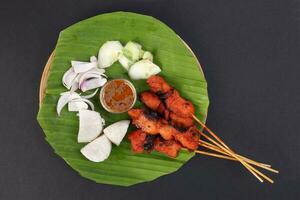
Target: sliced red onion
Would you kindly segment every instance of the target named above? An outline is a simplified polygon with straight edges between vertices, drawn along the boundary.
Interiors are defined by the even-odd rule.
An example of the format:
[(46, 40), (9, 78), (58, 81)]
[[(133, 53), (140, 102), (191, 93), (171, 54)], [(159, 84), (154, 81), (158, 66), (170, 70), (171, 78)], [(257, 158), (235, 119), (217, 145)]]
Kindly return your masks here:
[(102, 86), (107, 82), (106, 78), (103, 77), (104, 76), (106, 77), (106, 75), (104, 75), (105, 70), (96, 68), (93, 69), (85, 73), (80, 75), (78, 82), (79, 84), (79, 88), (84, 92), (88, 90), (94, 89)]
[(76, 65), (85, 64), (89, 63), (90, 62), (78, 61), (71, 61), (72, 68), (73, 67)]
[(86, 99), (80, 97), (80, 98), (73, 99), (72, 102), (84, 102), (88, 104), (92, 110), (96, 110), (95, 109), (94, 105), (90, 100)]
[(84, 81), (80, 84), (80, 88), (83, 92), (93, 89), (103, 86), (107, 81), (107, 79), (106, 78), (98, 77), (99, 78), (94, 78), (88, 79)]
[(81, 96), (82, 98), (89, 99), (94, 97), (97, 93), (99, 89), (98, 87), (92, 94), (86, 95)]
[(90, 62), (88, 63), (81, 63), (72, 65), (75, 72), (77, 73), (81, 73), (86, 72), (92, 69), (97, 67), (97, 63), (95, 62)]
[(76, 73), (72, 67), (64, 73), (62, 80), (63, 85), (68, 89), (69, 89), (73, 86), (72, 85), (78, 74)]
[(92, 69), (85, 73), (98, 73), (102, 75), (105, 73), (105, 69), (95, 68)]
[(81, 110), (87, 110), (88, 108), (88, 107), (87, 103), (80, 101), (70, 101), (68, 104), (68, 111), (73, 112), (77, 112)]
[(98, 62), (98, 60), (96, 56), (91, 56), (90, 58), (90, 62)]
[(70, 90), (71, 92), (75, 92), (78, 88), (79, 90), (79, 85), (77, 81), (74, 81), (74, 82), (71, 87)]
[(108, 77), (104, 74), (105, 70), (104, 69), (94, 68), (84, 73), (80, 73), (76, 80), (78, 81), (79, 85), (86, 79), (91, 78), (96, 76), (99, 77), (103, 76)]
[(56, 109), (57, 111), (58, 116), (60, 116), (60, 113), (63, 107), (69, 102), (75, 99), (81, 98), (80, 95), (74, 92), (66, 92), (62, 93), (58, 101)]

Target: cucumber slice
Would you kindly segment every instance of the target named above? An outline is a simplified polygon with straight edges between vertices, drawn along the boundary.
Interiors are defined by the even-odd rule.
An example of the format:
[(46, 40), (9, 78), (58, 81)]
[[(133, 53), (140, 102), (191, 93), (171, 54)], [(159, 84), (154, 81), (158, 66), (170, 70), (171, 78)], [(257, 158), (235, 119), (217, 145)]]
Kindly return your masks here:
[(143, 54), (142, 46), (139, 44), (135, 42), (129, 41), (125, 46), (123, 50), (123, 54), (128, 58), (134, 62), (135, 62), (141, 58)]
[(127, 71), (128, 71), (130, 67), (134, 62), (128, 58), (124, 55), (121, 55), (119, 59), (119, 61), (123, 68)]
[(143, 54), (142, 59), (147, 60), (151, 60), (149, 61), (153, 62), (153, 56), (151, 52), (147, 51), (146, 50)]
[(156, 65), (149, 60), (141, 60), (132, 65), (129, 70), (129, 75), (131, 79), (136, 80), (142, 79), (146, 79), (153, 75), (157, 74), (161, 72), (161, 69)]

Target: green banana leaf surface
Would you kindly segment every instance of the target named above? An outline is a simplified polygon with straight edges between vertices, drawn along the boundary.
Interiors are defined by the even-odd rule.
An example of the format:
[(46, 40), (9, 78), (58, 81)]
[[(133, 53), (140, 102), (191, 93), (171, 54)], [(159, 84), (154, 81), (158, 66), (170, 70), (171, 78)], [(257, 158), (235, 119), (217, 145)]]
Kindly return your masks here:
[[(61, 93), (68, 90), (61, 83), (64, 72), (69, 69), (71, 60), (88, 61), (90, 56), (98, 54), (99, 49), (103, 43), (109, 40), (118, 40), (124, 45), (129, 41), (134, 41), (140, 43), (144, 49), (154, 53), (154, 63), (160, 66), (162, 70), (161, 75), (187, 99), (194, 103), (196, 110), (196, 114), (199, 119), (205, 121), (209, 103), (206, 81), (197, 59), (176, 33), (162, 22), (152, 17), (139, 14), (124, 12), (113, 12), (115, 13), (102, 14), (80, 22), (67, 28), (61, 32), (55, 49), (55, 54), (50, 68), (45, 97), (39, 111), (37, 119), (45, 134), (47, 140), (57, 154), (61, 157), (75, 170), (82, 176), (99, 183), (127, 186), (155, 179), (163, 175), (174, 172), (196, 154), (182, 149), (177, 158), (173, 159), (156, 152), (140, 154), (134, 154), (131, 150), (130, 144), (126, 136), (120, 146), (114, 146), (110, 157), (102, 163), (96, 163), (89, 161), (80, 153), (80, 149), (86, 144), (77, 144), (77, 136), (79, 124), (78, 116), (73, 112), (68, 112), (65, 106), (59, 118), (56, 112), (56, 104)], [(104, 110), (99, 101), (99, 97), (97, 94), (92, 100), (97, 110), (105, 120), (107, 125), (122, 119), (129, 119), (127, 113), (119, 114), (111, 114)], [(117, 78), (125, 78), (130, 80), (125, 71), (117, 61), (105, 71), (110, 79)], [(138, 93), (145, 90), (149, 89), (144, 79), (137, 81), (132, 81)], [(135, 106), (140, 107), (141, 103), (137, 101)], [(128, 132), (135, 128), (131, 125)]]

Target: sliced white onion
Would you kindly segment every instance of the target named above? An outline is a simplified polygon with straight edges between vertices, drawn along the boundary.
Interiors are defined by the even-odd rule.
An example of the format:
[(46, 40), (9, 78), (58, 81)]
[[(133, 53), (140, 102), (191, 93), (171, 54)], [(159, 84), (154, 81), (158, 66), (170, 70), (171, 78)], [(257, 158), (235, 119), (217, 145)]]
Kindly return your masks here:
[(88, 142), (90, 142), (96, 138), (102, 132), (103, 126), (104, 125), (103, 120), (98, 112), (87, 110), (80, 110), (78, 116), (79, 114), (79, 128), (78, 137), (77, 139), (79, 143)]
[(72, 60), (71, 63), (72, 67), (74, 67), (75, 65), (86, 64), (90, 62), (80, 61), (76, 61)]
[(81, 98), (80, 97), (80, 95), (74, 92), (65, 92), (63, 93), (62, 93), (58, 101), (56, 109), (57, 111), (58, 116), (60, 116), (60, 113), (63, 107), (69, 102), (75, 99)]
[(64, 74), (62, 80), (63, 85), (68, 89), (70, 89), (71, 88), (73, 83), (77, 76), (77, 74), (72, 67), (68, 69)]
[(98, 60), (96, 56), (91, 56), (90, 58), (90, 62), (96, 62), (97, 64)]
[(88, 104), (92, 110), (95, 110), (94, 104), (89, 100), (84, 98), (78, 98), (71, 100), (74, 102), (84, 102)]
[(79, 83), (76, 81), (74, 81), (70, 89), (71, 92), (75, 92), (78, 88), (79, 90)]
[(91, 70), (81, 74), (78, 77), (78, 82), (80, 86), (82, 82), (87, 79), (91, 78), (95, 78), (103, 76), (108, 77), (104, 74), (105, 70), (103, 69), (93, 68), (95, 69), (91, 69)]
[(88, 79), (84, 81), (80, 84), (80, 87), (81, 91), (85, 92), (86, 91), (97, 88), (102, 87), (107, 81), (107, 79), (102, 77), (97, 77), (99, 78), (94, 78)]
[(115, 62), (117, 61), (121, 53), (123, 48), (122, 44), (118, 41), (106, 41), (101, 47), (98, 54), (98, 63), (100, 68), (106, 68), (110, 66)]
[(129, 126), (130, 122), (129, 120), (122, 120), (112, 124), (104, 129), (103, 131), (104, 133), (110, 141), (118, 146), (121, 142), (126, 134), (127, 131)]
[(70, 101), (68, 104), (68, 111), (73, 112), (77, 112), (81, 110), (86, 110), (88, 109), (88, 105), (84, 102), (80, 101)]
[(86, 145), (80, 150), (83, 155), (89, 160), (95, 162), (99, 162), (103, 161), (108, 158), (111, 152), (112, 146), (112, 145), (108, 138), (104, 135), (103, 135)]
[(98, 73), (102, 75), (104, 75), (105, 71), (105, 69), (95, 68), (94, 68), (89, 71), (87, 72), (90, 73)]
[(81, 87), (82, 83), (86, 80), (94, 78), (102, 78), (102, 75), (98, 73), (90, 73), (88, 72), (86, 73), (81, 76), (80, 77), (78, 83), (79, 81), (79, 88)]
[(92, 69), (97, 67), (97, 63), (95, 62), (88, 62), (90, 63), (85, 63), (75, 64), (74, 63), (73, 68), (76, 73), (81, 73), (86, 72)]
[(162, 71), (161, 70), (160, 68), (149, 60), (141, 60), (132, 65), (129, 70), (129, 75), (131, 79), (135, 80), (142, 79), (146, 79), (153, 75), (157, 74)]
[(80, 97), (87, 99), (93, 98), (97, 93), (99, 89), (98, 87), (94, 92), (88, 95), (83, 95)]

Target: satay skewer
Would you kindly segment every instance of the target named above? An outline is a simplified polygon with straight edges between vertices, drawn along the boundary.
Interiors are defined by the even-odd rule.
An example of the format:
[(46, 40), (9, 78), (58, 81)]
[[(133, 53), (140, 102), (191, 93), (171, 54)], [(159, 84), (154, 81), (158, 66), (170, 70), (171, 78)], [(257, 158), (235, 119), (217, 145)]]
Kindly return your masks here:
[[(242, 159), (237, 156), (224, 142), (205, 125), (199, 120), (196, 116), (192, 115), (195, 120), (196, 121), (211, 134), (214, 139), (211, 138), (204, 133), (200, 131), (198, 132), (208, 140), (216, 145), (231, 156), (235, 158), (247, 169), (251, 173), (261, 182), (263, 182), (264, 181), (260, 178), (262, 177), (271, 183), (274, 183), (274, 181), (267, 176), (262, 173), (247, 163)], [(215, 141), (216, 140), (218, 141)], [(259, 175), (261, 176), (258, 176)]]
[[(230, 150), (234, 153), (219, 137), (214, 133), (203, 123), (194, 115), (193, 116), (193, 117), (195, 120), (196, 121), (204, 128), (220, 143), (229, 150)], [(236, 155), (242, 159), (244, 159), (244, 160), (252, 162), (252, 161), (257, 163), (259, 162), (254, 161), (243, 156), (239, 155), (235, 153)], [(272, 166), (267, 164), (261, 163), (263, 165), (267, 167), (271, 167)], [(278, 174), (278, 172), (276, 169), (275, 172), (276, 170)]]
[(193, 114), (192, 115), (193, 119), (198, 123), (205, 129), (211, 134), (209, 135), (211, 135), (221, 144), (226, 148), (229, 150), (230, 150), (230, 148), (214, 133), (202, 122)]
[[(199, 145), (206, 148), (223, 154), (224, 155), (219, 156), (219, 154), (211, 155), (212, 156), (213, 156), (230, 160), (239, 161), (234, 158), (228, 156), (230, 155), (228, 154), (217, 147), (206, 142), (207, 144), (204, 143), (202, 143), (206, 141), (203, 141), (199, 143)], [(270, 171), (274, 173), (279, 173), (279, 171), (271, 168), (271, 167), (266, 166), (264, 163), (260, 163), (246, 158), (247, 159), (243, 159), (248, 163), (264, 169)], [(239, 157), (243, 157), (241, 155), (235, 154)], [(203, 152), (200, 153), (204, 154)], [(207, 145), (208, 143), (210, 145)], [(198, 153), (197, 151), (196, 153)], [(214, 154), (213, 152), (212, 154)], [(207, 155), (209, 155), (208, 153)]]
[[(202, 144), (208, 145), (209, 146), (215, 148), (221, 153), (228, 155), (227, 153), (221, 150), (221, 149), (214, 145), (205, 141), (201, 140), (199, 140), (199, 145), (202, 146), (203, 146)], [(271, 168), (271, 165), (255, 161), (248, 158), (240, 155), (239, 154), (235, 154), (246, 161), (250, 162), (254, 162), (260, 165), (262, 165), (266, 167)]]
[(195, 150), (195, 153), (206, 155), (220, 158), (234, 161), (239, 161), (237, 160), (236, 159), (232, 157), (226, 156), (219, 154), (212, 153), (204, 151), (199, 150)]
[[(210, 137), (204, 133), (200, 132), (205, 138), (216, 145), (224, 155), (217, 155), (218, 157), (222, 156), (226, 156), (234, 158), (247, 168), (259, 181), (263, 182), (263, 178), (267, 180), (272, 183), (274, 181), (256, 169), (250, 164), (247, 161), (251, 162), (250, 159), (238, 155), (232, 150), (212, 131), (194, 115), (195, 110), (191, 102), (186, 100), (179, 95), (178, 91), (174, 90), (161, 76), (156, 75), (150, 77), (147, 82), (151, 89), (155, 93), (160, 93), (165, 94), (171, 91), (171, 94), (166, 98), (165, 103), (168, 109), (174, 113), (179, 113), (180, 117), (186, 117), (190, 116), (207, 131), (210, 135)], [(254, 161), (252, 161), (256, 164), (261, 165)], [(204, 151), (199, 151), (202, 153)], [(212, 146), (206, 145), (210, 147)], [(208, 155), (208, 153), (205, 154)]]
[[(236, 156), (237, 155), (230, 150), (229, 150), (206, 135), (207, 134), (202, 133), (201, 135), (203, 136), (211, 142), (212, 142), (225, 151), (233, 157), (237, 159), (237, 160), (241, 162), (241, 164), (245, 166), (250, 172), (251, 173), (260, 181), (262, 182), (264, 181), (260, 178), (262, 177), (269, 181), (271, 183), (275, 182), (267, 176), (261, 173), (261, 172), (254, 168), (243, 160)], [(261, 176), (258, 176), (259, 175)]]

